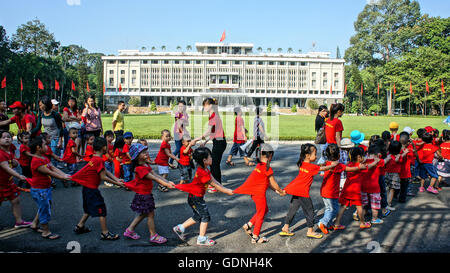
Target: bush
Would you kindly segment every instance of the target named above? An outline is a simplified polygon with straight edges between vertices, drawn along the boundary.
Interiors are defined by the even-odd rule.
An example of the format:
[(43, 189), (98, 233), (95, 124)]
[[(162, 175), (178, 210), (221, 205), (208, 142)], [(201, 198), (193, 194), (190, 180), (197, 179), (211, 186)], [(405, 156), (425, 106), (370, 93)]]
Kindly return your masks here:
[(297, 107), (295, 103), (291, 108), (291, 112), (296, 113), (297, 111)]
[(153, 100), (151, 103), (150, 110), (152, 112), (156, 112), (157, 110), (156, 104)]
[(319, 107), (318, 103), (314, 100), (309, 100), (308, 103), (308, 107), (313, 110), (317, 110)]
[(141, 102), (139, 97), (131, 97), (128, 102), (128, 104), (129, 104), (136, 107), (139, 106), (140, 106)]
[(272, 112), (272, 103), (270, 100), (269, 103), (268, 103), (266, 111), (268, 114)]

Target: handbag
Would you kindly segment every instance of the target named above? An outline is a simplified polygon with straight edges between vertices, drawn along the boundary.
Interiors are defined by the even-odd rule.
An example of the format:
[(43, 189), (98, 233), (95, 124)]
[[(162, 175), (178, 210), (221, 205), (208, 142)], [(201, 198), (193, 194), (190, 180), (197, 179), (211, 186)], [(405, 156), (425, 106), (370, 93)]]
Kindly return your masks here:
[(324, 125), (322, 128), (321, 127), (317, 133), (314, 143), (317, 144), (326, 144), (325, 126), (325, 122)]

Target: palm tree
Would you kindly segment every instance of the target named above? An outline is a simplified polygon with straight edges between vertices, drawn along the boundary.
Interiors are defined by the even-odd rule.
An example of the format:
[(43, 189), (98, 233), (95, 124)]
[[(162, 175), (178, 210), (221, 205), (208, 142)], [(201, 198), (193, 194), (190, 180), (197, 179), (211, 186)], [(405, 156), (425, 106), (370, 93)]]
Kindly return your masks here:
[(278, 48), (277, 50), (280, 54), (282, 52), (282, 48)]
[(151, 50), (154, 51), (156, 50), (156, 47), (154, 46), (152, 46)]
[(166, 50), (166, 46), (164, 44), (162, 47), (161, 45), (161, 50), (164, 51)]
[(302, 49), (298, 49), (298, 52), (301, 53), (302, 53)]
[(177, 46), (176, 48), (177, 50), (181, 50), (181, 46)]
[(272, 49), (273, 48), (267, 48), (267, 51), (270, 53)]
[(262, 51), (262, 47), (258, 47), (257, 50), (257, 51), (261, 53)]
[(145, 51), (147, 49), (145, 48), (147, 47), (143, 46), (141, 48), (142, 51)]
[(292, 53), (293, 51), (293, 50), (290, 46), (287, 51), (288, 53)]
[(186, 47), (187, 51), (188, 51), (192, 50), (192, 46), (191, 45), (187, 45)]

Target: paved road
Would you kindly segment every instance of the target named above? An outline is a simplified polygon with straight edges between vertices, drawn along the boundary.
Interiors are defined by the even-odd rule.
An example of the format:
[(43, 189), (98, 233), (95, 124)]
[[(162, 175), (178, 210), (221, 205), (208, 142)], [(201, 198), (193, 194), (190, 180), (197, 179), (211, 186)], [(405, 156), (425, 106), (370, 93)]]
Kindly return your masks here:
[[(450, 188), (446, 188), (437, 196), (427, 193), (420, 193), (405, 204), (396, 204), (398, 209), (385, 219), (386, 223), (360, 232), (358, 224), (351, 219), (351, 211), (347, 211), (343, 221), (348, 227), (345, 231), (333, 232), (320, 240), (306, 239), (305, 217), (300, 209), (294, 220), (293, 230), (297, 235), (287, 239), (277, 236), (287, 211), (290, 197), (280, 197), (269, 190), (268, 195), (269, 210), (262, 229), (262, 235), (268, 237), (269, 243), (261, 245), (250, 244), (250, 239), (240, 228), (254, 214), (254, 206), (249, 196), (241, 195), (228, 196), (220, 193), (206, 195), (205, 199), (208, 205), (212, 218), (207, 234), (217, 241), (217, 245), (208, 248), (195, 246), (199, 226), (192, 227), (187, 231), (188, 239), (186, 243), (181, 242), (172, 231), (172, 227), (190, 217), (192, 212), (186, 201), (188, 194), (174, 190), (167, 193), (162, 193), (155, 189), (154, 194), (157, 206), (156, 215), (156, 226), (159, 233), (170, 240), (163, 246), (153, 245), (148, 242), (148, 230), (144, 221), (136, 230), (143, 238), (136, 241), (122, 237), (117, 241), (101, 241), (99, 221), (93, 217), (86, 223), (93, 231), (87, 234), (77, 235), (72, 232), (73, 228), (83, 213), (80, 187), (64, 188), (59, 184), (53, 195), (53, 215), (50, 224), (51, 230), (63, 236), (58, 240), (53, 241), (43, 239), (29, 229), (13, 230), (14, 220), (9, 202), (3, 203), (0, 207), (0, 252), (68, 252), (72, 250), (71, 244), (79, 244), (81, 253), (144, 253), (148, 252), (167, 253), (192, 253), (207, 252), (234, 253), (238, 252), (247, 253), (275, 252), (281, 253), (338, 252), (365, 253), (373, 251), (390, 252), (450, 252), (450, 246), (450, 220)], [(129, 207), (134, 193), (121, 189), (104, 187), (100, 187), (108, 209), (107, 223), (111, 231), (121, 234), (135, 216)], [(285, 185), (293, 179), (298, 171), (295, 164), (299, 155), (299, 145), (282, 144), (277, 150), (272, 165), (278, 184)], [(244, 165), (242, 159), (236, 158), (236, 167), (228, 167), (223, 163), (224, 186), (232, 188), (238, 187), (253, 170)], [(31, 220), (36, 212), (36, 205), (28, 193), (22, 193), (21, 200), (24, 219)], [(323, 204), (319, 194), (320, 184), (320, 177), (316, 177), (311, 189), (311, 196), (319, 218), (323, 212)], [(159, 148), (159, 143), (150, 143), (150, 151), (153, 159)], [(176, 182), (179, 178), (178, 170), (172, 170), (169, 178)], [(224, 157), (231, 147), (230, 143)]]

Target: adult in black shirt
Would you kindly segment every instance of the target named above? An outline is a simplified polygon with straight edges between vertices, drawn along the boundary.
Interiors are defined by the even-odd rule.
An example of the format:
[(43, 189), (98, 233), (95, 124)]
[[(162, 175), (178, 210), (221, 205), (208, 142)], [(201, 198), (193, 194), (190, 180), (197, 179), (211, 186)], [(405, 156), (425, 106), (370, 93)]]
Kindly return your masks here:
[[(6, 102), (2, 99), (0, 99), (0, 122), (3, 121), (9, 120), (9, 118), (6, 114), (7, 107)], [(0, 130), (2, 130), (9, 131), (10, 127), (8, 123), (7, 125), (0, 126)]]
[[(325, 122), (325, 120), (328, 116), (328, 110), (327, 106), (323, 105), (319, 106), (319, 107), (315, 122), (315, 131), (317, 132), (324, 126)], [(325, 144), (318, 144), (317, 154), (318, 160), (318, 164), (321, 164), (325, 163), (325, 158), (323, 155), (327, 145)]]

